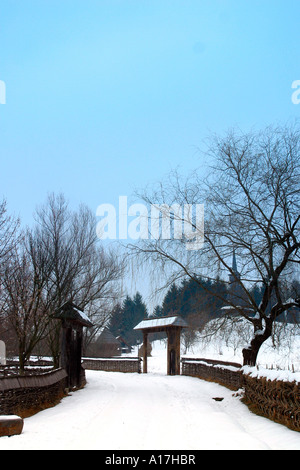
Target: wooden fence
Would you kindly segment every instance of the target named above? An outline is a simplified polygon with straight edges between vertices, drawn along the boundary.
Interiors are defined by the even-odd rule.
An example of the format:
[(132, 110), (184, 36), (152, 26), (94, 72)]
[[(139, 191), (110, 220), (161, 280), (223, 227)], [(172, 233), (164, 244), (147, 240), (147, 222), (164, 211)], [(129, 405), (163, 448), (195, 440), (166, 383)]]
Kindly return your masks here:
[(252, 377), (247, 368), (242, 368), (241, 364), (206, 359), (202, 358), (182, 358), (182, 374), (197, 377), (206, 380), (216, 382), (232, 390), (243, 389), (243, 402), (254, 412), (286, 426), (293, 430), (300, 431), (300, 384), (295, 381), (291, 382), (280, 380), (272, 380), (262, 376), (258, 377)]
[[(285, 425), (294, 430), (300, 431), (300, 385), (297, 381), (291, 382), (280, 380), (271, 380), (266, 377), (251, 376), (247, 368), (242, 368), (241, 364), (213, 360), (202, 358), (182, 358), (182, 374), (216, 382), (233, 390), (243, 389), (244, 401), (250, 409), (263, 416)], [(43, 373), (22, 376), (18, 375), (9, 375), (5, 366), (0, 377), (0, 415), (18, 415), (24, 418), (55, 404), (66, 394), (67, 374), (64, 369), (58, 369)], [(81, 380), (82, 387), (85, 383), (85, 369), (94, 370), (141, 373), (141, 358), (135, 357), (125, 358), (83, 358)]]
[(65, 394), (67, 374), (64, 369), (58, 369), (38, 375), (10, 376), (0, 378), (0, 415), (18, 415), (23, 418), (31, 415), (41, 410), (52, 406), (58, 402)]
[(266, 377), (253, 377), (249, 374), (243, 373), (244, 401), (251, 410), (274, 421), (287, 426), (292, 429), (300, 432), (300, 384), (296, 382), (288, 382), (280, 380), (271, 380)]
[[(18, 376), (18, 378), (21, 374), (21, 372), (18, 364), (13, 365), (0, 365), (0, 378), (7, 377)], [(24, 373), (25, 376), (42, 374), (49, 371), (53, 371), (53, 366), (49, 366), (37, 365), (32, 366), (25, 366)]]
[(82, 365), (84, 369), (113, 372), (134, 373), (134, 372), (141, 373), (141, 363), (142, 359), (138, 357), (121, 357), (123, 358), (117, 357), (119, 358), (83, 358)]
[[(45, 366), (35, 361), (34, 366), (27, 367), (24, 375), (20, 375), (20, 372), (16, 364), (1, 366), (0, 371), (0, 415), (17, 415), (24, 418), (44, 409), (54, 405), (60, 401), (67, 394), (67, 372), (63, 368), (45, 372), (49, 367), (49, 363)], [(86, 382), (85, 373), (85, 369), (124, 372), (141, 372), (141, 358), (135, 357), (130, 357), (126, 358), (104, 358), (97, 359), (87, 358), (83, 359), (82, 364), (80, 380), (80, 386), (84, 386)]]
[(214, 381), (231, 389), (232, 390), (237, 390), (242, 387), (242, 382), (241, 365), (236, 363), (219, 361), (202, 358), (182, 358), (182, 375), (194, 376), (209, 381)]

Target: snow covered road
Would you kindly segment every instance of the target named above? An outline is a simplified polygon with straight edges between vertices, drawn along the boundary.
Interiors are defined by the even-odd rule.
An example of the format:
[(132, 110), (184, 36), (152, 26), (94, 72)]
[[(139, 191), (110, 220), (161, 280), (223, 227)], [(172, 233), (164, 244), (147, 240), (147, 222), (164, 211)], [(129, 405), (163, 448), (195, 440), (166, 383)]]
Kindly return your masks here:
[[(0, 450), (33, 449), (55, 449), (160, 450), (242, 449), (300, 449), (300, 434), (249, 412), (248, 408), (229, 390), (216, 384), (203, 381), (196, 378), (180, 376), (172, 377), (157, 373), (141, 374), (132, 374), (86, 371), (88, 383), (85, 388), (63, 399), (60, 404), (25, 420), (23, 433), (19, 436), (0, 438)], [(214, 401), (215, 397), (222, 397), (223, 401)]]

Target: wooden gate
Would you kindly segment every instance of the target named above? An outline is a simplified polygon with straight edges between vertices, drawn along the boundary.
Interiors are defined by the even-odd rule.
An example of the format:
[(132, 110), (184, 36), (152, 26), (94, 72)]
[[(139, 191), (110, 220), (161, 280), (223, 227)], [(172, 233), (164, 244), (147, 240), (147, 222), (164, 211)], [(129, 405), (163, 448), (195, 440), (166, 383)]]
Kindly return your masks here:
[(167, 333), (168, 344), (167, 353), (167, 375), (180, 375), (180, 336), (182, 328), (187, 328), (188, 326), (186, 322), (179, 316), (173, 316), (175, 315), (169, 317), (155, 318), (144, 320), (137, 325), (134, 329), (137, 330), (142, 330), (143, 334), (143, 342), (144, 346), (143, 351), (143, 372), (147, 374), (147, 355), (148, 335), (151, 333), (161, 332), (163, 331)]

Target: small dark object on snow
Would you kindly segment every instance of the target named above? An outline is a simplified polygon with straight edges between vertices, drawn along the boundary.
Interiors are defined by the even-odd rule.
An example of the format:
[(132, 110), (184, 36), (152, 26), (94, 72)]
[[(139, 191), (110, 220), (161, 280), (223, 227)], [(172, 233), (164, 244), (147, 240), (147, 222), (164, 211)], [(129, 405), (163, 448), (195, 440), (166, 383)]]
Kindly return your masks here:
[(225, 398), (223, 397), (214, 397), (212, 398), (216, 401), (221, 401)]

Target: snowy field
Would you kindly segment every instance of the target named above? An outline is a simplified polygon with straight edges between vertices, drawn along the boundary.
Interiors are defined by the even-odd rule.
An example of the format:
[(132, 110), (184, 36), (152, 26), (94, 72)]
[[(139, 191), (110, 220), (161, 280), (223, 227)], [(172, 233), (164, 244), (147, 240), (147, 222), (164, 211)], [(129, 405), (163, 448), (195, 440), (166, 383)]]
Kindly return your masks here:
[[(228, 450), (232, 449), (267, 450), (300, 450), (300, 434), (270, 420), (252, 414), (233, 392), (221, 386), (190, 377), (178, 376), (166, 376), (166, 351), (164, 342), (156, 342), (148, 366), (149, 374), (128, 374), (108, 372), (86, 371), (88, 384), (84, 389), (76, 392), (63, 399), (60, 404), (24, 420), (24, 429), (20, 436), (4, 437), (0, 438), (0, 450), (48, 450), (186, 450)], [(224, 399), (216, 402), (216, 397)]]
[[(181, 349), (183, 354), (190, 357), (202, 357), (212, 359), (235, 362), (243, 364), (242, 350), (250, 341), (252, 337), (252, 327), (247, 321), (243, 320), (233, 323), (229, 320), (225, 323), (221, 320), (216, 320), (207, 324), (207, 329), (202, 332), (194, 343), (186, 351), (183, 344)], [(259, 352), (257, 360), (257, 364), (260, 370), (265, 369), (273, 372), (268, 374), (274, 378), (274, 371), (286, 371), (289, 377), (294, 377), (292, 372), (296, 372), (295, 376), (300, 377), (300, 358), (300, 325), (285, 325), (277, 323), (274, 328), (274, 337), (267, 340), (262, 346)], [(218, 327), (222, 322), (222, 328), (213, 330), (213, 336), (211, 336), (211, 329), (214, 322)]]

